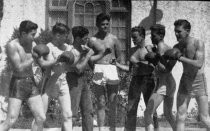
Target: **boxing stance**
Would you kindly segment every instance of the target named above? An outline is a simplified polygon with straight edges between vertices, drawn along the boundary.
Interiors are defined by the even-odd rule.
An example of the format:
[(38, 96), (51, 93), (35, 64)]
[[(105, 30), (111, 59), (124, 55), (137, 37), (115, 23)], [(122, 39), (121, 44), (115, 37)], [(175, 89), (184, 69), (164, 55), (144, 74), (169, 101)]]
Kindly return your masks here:
[[(65, 43), (67, 36), (69, 32), (69, 28), (65, 25), (61, 23), (57, 23), (53, 26), (52, 30), (53, 38), (52, 42), (48, 43), (47, 47), (43, 47), (43, 44), (41, 50), (37, 50), (35, 46), (33, 50), (36, 54), (40, 54), (42, 55), (37, 55), (40, 56), (36, 58), (39, 65), (44, 69), (44, 73), (41, 84), (42, 92), (42, 98), (44, 105), (44, 110), (46, 114), (48, 107), (49, 96), (50, 97), (54, 97), (58, 98), (62, 112), (63, 121), (62, 126), (63, 126), (62, 130), (67, 131), (71, 131), (72, 129), (72, 121), (71, 102), (70, 95), (68, 85), (66, 79), (66, 73), (68, 70), (70, 64), (74, 63), (74, 58), (73, 53), (69, 52), (65, 52), (71, 50), (71, 47)], [(49, 54), (43, 56), (42, 54), (45, 54), (42, 50), (46, 51), (48, 46), (49, 49)], [(66, 56), (70, 58), (73, 58), (71, 59), (66, 59)], [(67, 60), (69, 62), (63, 62)]]
[[(132, 78), (131, 81), (128, 94), (128, 98), (127, 115), (125, 123), (125, 131), (135, 131), (136, 129), (136, 118), (138, 106), (138, 104), (140, 100), (141, 92), (143, 95), (145, 104), (146, 106), (150, 97), (153, 92), (155, 85), (155, 81), (153, 71), (154, 71), (154, 67), (146, 61), (144, 57), (148, 53), (147, 46), (145, 42), (145, 29), (142, 27), (133, 27), (131, 30), (131, 34), (133, 42), (135, 46), (136, 47), (131, 48), (130, 63), (128, 68), (126, 69), (120, 66), (118, 66), (118, 63), (116, 64), (118, 67), (127, 71), (131, 71)], [(157, 116), (154, 116), (153, 119), (155, 124), (155, 128), (158, 128), (158, 125)]]
[[(82, 26), (76, 26), (72, 28), (72, 33), (74, 40), (72, 45), (73, 45), (71, 52), (76, 55), (75, 60), (75, 64), (71, 65), (66, 75), (66, 77), (68, 84), (70, 93), (71, 101), (71, 107), (73, 115), (73, 127), (77, 119), (78, 121), (79, 116), (78, 112), (80, 107), (80, 109), (82, 118), (82, 130), (85, 131), (93, 131), (93, 108), (91, 96), (91, 91), (87, 81), (88, 80), (87, 75), (87, 73), (85, 73), (86, 68), (87, 70), (88, 62), (89, 60), (94, 53), (94, 52), (91, 48), (87, 47), (87, 43), (89, 39), (88, 36), (89, 32), (88, 29)], [(68, 54), (64, 55), (64, 53), (60, 58), (64, 60), (65, 60), (64, 56), (68, 56)], [(66, 59), (67, 63), (69, 59)]]
[(181, 62), (182, 62), (183, 68), (183, 73), (180, 82), (177, 97), (177, 110), (176, 131), (184, 131), (185, 120), (187, 115), (187, 110), (191, 97), (195, 97), (196, 100), (198, 105), (199, 111), (200, 120), (206, 125), (208, 131), (210, 131), (210, 122), (208, 108), (208, 95), (207, 90), (206, 79), (204, 74), (205, 58), (205, 48), (204, 43), (199, 40), (195, 38), (190, 36), (191, 25), (188, 21), (183, 19), (178, 20), (174, 22), (175, 30), (174, 29), (175, 33), (178, 43), (174, 47), (174, 49), (170, 50), (166, 53), (166, 57), (170, 59), (177, 60)]
[(23, 100), (27, 100), (27, 101), (32, 112), (34, 116), (35, 120), (31, 130), (34, 131), (40, 131), (42, 130), (43, 122), (44, 122), (46, 118), (45, 116), (44, 109), (41, 97), (37, 86), (34, 79), (32, 68), (32, 64), (34, 60), (31, 53), (32, 49), (32, 43), (34, 39), (34, 37), (37, 31), (38, 25), (30, 21), (26, 20), (21, 22), (19, 28), (20, 37), (18, 38), (13, 40), (6, 45), (6, 52), (10, 66), (11, 66), (13, 72), (9, 88), (9, 96), (8, 111), (6, 120), (2, 123), (0, 125), (0, 131), (8, 131), (16, 121), (18, 118), (21, 106)]
[(117, 59), (118, 62), (121, 63), (121, 45), (117, 37), (108, 32), (109, 28), (110, 16), (103, 13), (102, 13), (97, 16), (96, 21), (96, 26), (98, 27), (98, 31), (94, 36), (90, 38), (90, 41), (89, 46), (94, 50), (95, 54), (95, 55), (91, 56), (90, 60), (94, 65), (94, 71), (93, 82), (95, 83), (95, 87), (94, 89), (97, 99), (97, 113), (98, 119), (99, 131), (103, 129), (100, 127), (104, 126), (105, 122), (106, 97), (109, 101), (109, 115), (108, 120), (110, 128), (111, 131), (115, 131), (116, 113), (116, 97), (115, 97), (118, 91), (118, 87), (119, 79), (118, 75), (117, 68), (116, 66), (111, 64), (113, 61), (113, 59)]
[(176, 84), (174, 79), (171, 73), (171, 71), (176, 62), (172, 60), (168, 60), (164, 58), (164, 54), (168, 49), (169, 51), (170, 47), (164, 43), (165, 29), (166, 28), (162, 25), (158, 24), (151, 26), (151, 39), (154, 46), (151, 50), (151, 52), (150, 52), (145, 55), (145, 59), (147, 60), (155, 66), (155, 74), (157, 81), (156, 86), (154, 92), (149, 99), (149, 101), (146, 107), (146, 109), (144, 113), (146, 128), (145, 126), (146, 131), (152, 131), (154, 130), (152, 118), (154, 113), (162, 101), (164, 100), (164, 114), (167, 120), (170, 124), (172, 127), (174, 131), (175, 129), (175, 119), (172, 113), (173, 101)]

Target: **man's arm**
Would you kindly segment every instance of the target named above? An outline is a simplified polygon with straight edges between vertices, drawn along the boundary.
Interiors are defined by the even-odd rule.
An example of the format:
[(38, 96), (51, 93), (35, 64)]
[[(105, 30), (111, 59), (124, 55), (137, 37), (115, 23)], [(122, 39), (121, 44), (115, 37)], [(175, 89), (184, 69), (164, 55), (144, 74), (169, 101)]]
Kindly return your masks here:
[(134, 64), (136, 64), (141, 61), (138, 60), (140, 59), (139, 56), (139, 49), (137, 49), (130, 58), (130, 62)]
[(116, 36), (115, 41), (115, 50), (116, 54), (115, 52), (117, 60), (120, 64), (125, 64), (125, 62), (123, 58), (122, 51), (122, 47), (120, 42), (118, 38)]
[(31, 54), (29, 54), (25, 57), (28, 57), (23, 61), (22, 61), (18, 52), (18, 50), (16, 46), (16, 43), (9, 43), (6, 47), (6, 49), (7, 55), (12, 64), (16, 71), (21, 72), (26, 68), (32, 65), (33, 59)]
[(165, 45), (160, 45), (158, 48), (157, 52), (159, 55), (159, 60), (157, 64), (158, 65), (158, 69), (164, 72), (171, 72), (171, 71), (176, 63), (176, 60), (168, 60), (164, 59), (164, 57), (163, 56), (168, 47), (163, 46)]
[(201, 68), (203, 66), (204, 62), (205, 54), (205, 50), (204, 52), (205, 48), (204, 43), (200, 41), (197, 41), (196, 45), (195, 43), (196, 48), (195, 46), (196, 50), (195, 55), (195, 59), (190, 59), (186, 57), (182, 56), (179, 58), (179, 61), (189, 64), (192, 64), (190, 65), (194, 66), (198, 68)]
[(80, 59), (76, 65), (76, 67), (78, 71), (78, 73), (82, 73), (85, 69), (86, 65), (87, 65), (89, 60), (94, 53), (95, 52), (91, 49), (90, 48), (88, 52), (84, 57), (80, 58)]
[(89, 58), (91, 59), (89, 59), (91, 63), (94, 63), (99, 60), (105, 56), (105, 54), (102, 50), (100, 51), (95, 51), (94, 42), (95, 41), (91, 39), (93, 39), (92, 37), (88, 43), (88, 47), (92, 48), (95, 52), (97, 54), (94, 54), (94, 55)]

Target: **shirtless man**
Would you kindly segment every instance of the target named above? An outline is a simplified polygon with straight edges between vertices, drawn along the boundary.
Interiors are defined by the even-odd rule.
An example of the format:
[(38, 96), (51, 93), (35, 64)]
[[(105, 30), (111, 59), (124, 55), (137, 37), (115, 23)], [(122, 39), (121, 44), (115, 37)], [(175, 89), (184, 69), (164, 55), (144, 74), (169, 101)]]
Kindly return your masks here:
[(176, 131), (184, 131), (185, 119), (187, 115), (187, 109), (191, 98), (194, 96), (198, 104), (200, 120), (206, 125), (208, 131), (210, 131), (210, 121), (208, 109), (208, 98), (206, 81), (204, 73), (205, 59), (205, 47), (204, 43), (199, 40), (195, 38), (190, 36), (191, 25), (188, 21), (183, 19), (178, 19), (180, 20), (175, 21), (174, 25), (175, 27), (175, 34), (178, 41), (178, 43), (173, 47), (176, 49), (178, 48), (180, 52), (175, 51), (175, 53), (172, 49), (172, 51), (168, 53), (171, 59), (180, 60), (178, 61), (182, 62), (183, 68), (183, 73), (181, 78), (178, 92), (177, 97), (177, 112)]
[[(155, 80), (153, 76), (154, 67), (147, 62), (144, 58), (147, 53), (148, 53), (147, 46), (150, 46), (145, 44), (145, 29), (142, 27), (133, 27), (131, 30), (131, 34), (135, 47), (131, 48), (130, 62), (129, 67), (126, 71), (131, 71), (132, 78), (131, 81), (128, 94), (128, 103), (127, 114), (127, 118), (125, 122), (125, 131), (135, 131), (136, 129), (136, 118), (137, 114), (138, 104), (140, 100), (141, 92), (143, 95), (145, 104), (146, 106), (150, 97), (153, 92), (155, 85)], [(155, 127), (158, 128), (158, 124), (157, 117), (153, 116), (154, 119)], [(122, 69), (124, 68), (122, 67), (118, 67)]]
[(80, 108), (82, 117), (82, 131), (93, 131), (93, 107), (91, 97), (91, 91), (87, 81), (87, 75), (85, 72), (86, 68), (87, 70), (88, 62), (89, 60), (94, 53), (94, 52), (91, 48), (87, 47), (88, 40), (89, 40), (88, 36), (89, 32), (88, 29), (82, 26), (76, 26), (72, 28), (72, 33), (74, 40), (72, 46), (73, 44), (72, 50), (71, 50), (75, 55), (79, 57), (75, 59), (75, 64), (72, 65), (68, 71), (66, 77), (68, 84), (70, 93), (71, 101), (71, 105), (73, 116), (73, 124), (76, 119), (77, 121), (79, 108)]
[(95, 54), (95, 55), (90, 58), (90, 62), (94, 63), (94, 73), (93, 82), (97, 85), (94, 90), (97, 98), (97, 111), (99, 130), (101, 131), (102, 129), (101, 127), (105, 125), (105, 120), (106, 98), (107, 98), (109, 102), (109, 115), (108, 119), (110, 128), (111, 131), (115, 131), (116, 106), (116, 97), (115, 97), (118, 91), (118, 87), (119, 79), (117, 70), (116, 66), (111, 64), (114, 60), (118, 61), (119, 63), (123, 62), (121, 60), (121, 46), (119, 41), (117, 37), (112, 34), (108, 32), (109, 28), (110, 16), (103, 13), (102, 13), (97, 16), (96, 21), (96, 26), (98, 27), (98, 31), (90, 40), (89, 47), (90, 47), (94, 50)]
[(152, 131), (154, 130), (152, 118), (154, 113), (162, 101), (164, 100), (164, 114), (166, 118), (174, 130), (175, 130), (175, 118), (172, 113), (173, 102), (174, 94), (176, 88), (176, 84), (171, 72), (176, 62), (177, 61), (171, 60), (165, 60), (163, 56), (166, 51), (170, 49), (170, 47), (164, 43), (165, 29), (166, 28), (162, 25), (158, 24), (151, 26), (151, 39), (154, 46), (153, 51), (149, 52), (145, 57), (145, 59), (152, 63), (155, 67), (155, 74), (157, 81), (157, 83), (154, 92), (151, 96), (147, 105), (146, 109), (144, 113), (145, 119), (145, 127), (146, 131)]
[(66, 73), (68, 70), (68, 64), (61, 62), (58, 61), (59, 57), (64, 51), (68, 51), (72, 49), (71, 48), (68, 44), (65, 43), (67, 36), (69, 32), (69, 28), (65, 25), (61, 23), (57, 23), (53, 26), (52, 30), (53, 38), (52, 42), (48, 43), (47, 46), (48, 46), (50, 51), (48, 55), (43, 57), (43, 56), (37, 58), (37, 61), (40, 66), (44, 69), (45, 69), (44, 75), (42, 79), (42, 91), (43, 93), (42, 98), (44, 105), (44, 110), (46, 114), (48, 107), (49, 96), (50, 97), (58, 97), (59, 102), (61, 107), (63, 120), (62, 130), (65, 131), (72, 131), (72, 120), (71, 103), (69, 90), (66, 78)]
[(8, 131), (12, 126), (18, 118), (21, 106), (23, 100), (28, 100), (29, 106), (35, 118), (35, 121), (32, 127), (32, 131), (41, 131), (43, 123), (46, 119), (44, 111), (43, 103), (36, 84), (35, 83), (32, 68), (32, 64), (34, 60), (31, 53), (32, 47), (32, 43), (34, 39), (34, 37), (37, 31), (38, 25), (30, 21), (26, 20), (27, 21), (22, 21), (19, 27), (20, 37), (20, 38), (15, 39), (10, 42), (6, 45), (6, 51), (9, 62), (11, 64), (13, 73), (10, 84), (9, 91), (9, 102), (7, 118), (1, 125), (0, 123), (0, 131)]

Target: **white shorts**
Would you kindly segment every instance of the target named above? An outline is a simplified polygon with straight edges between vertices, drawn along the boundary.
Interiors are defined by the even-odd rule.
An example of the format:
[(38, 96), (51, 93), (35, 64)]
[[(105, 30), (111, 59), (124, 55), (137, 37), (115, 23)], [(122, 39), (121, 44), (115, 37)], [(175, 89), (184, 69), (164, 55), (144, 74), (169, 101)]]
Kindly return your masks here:
[(103, 85), (105, 83), (111, 85), (115, 85), (119, 84), (120, 80), (118, 76), (118, 74), (117, 67), (114, 65), (109, 65), (95, 64), (93, 79), (93, 82), (98, 85)]

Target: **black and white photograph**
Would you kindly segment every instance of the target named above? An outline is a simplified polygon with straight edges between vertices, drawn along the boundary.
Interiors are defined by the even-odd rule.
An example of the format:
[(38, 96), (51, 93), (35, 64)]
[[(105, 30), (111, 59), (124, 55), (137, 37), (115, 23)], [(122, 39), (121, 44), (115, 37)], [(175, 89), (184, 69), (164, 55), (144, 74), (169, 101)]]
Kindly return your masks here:
[(210, 19), (210, 2), (195, 0), (0, 0), (0, 131), (210, 131), (210, 88)]

